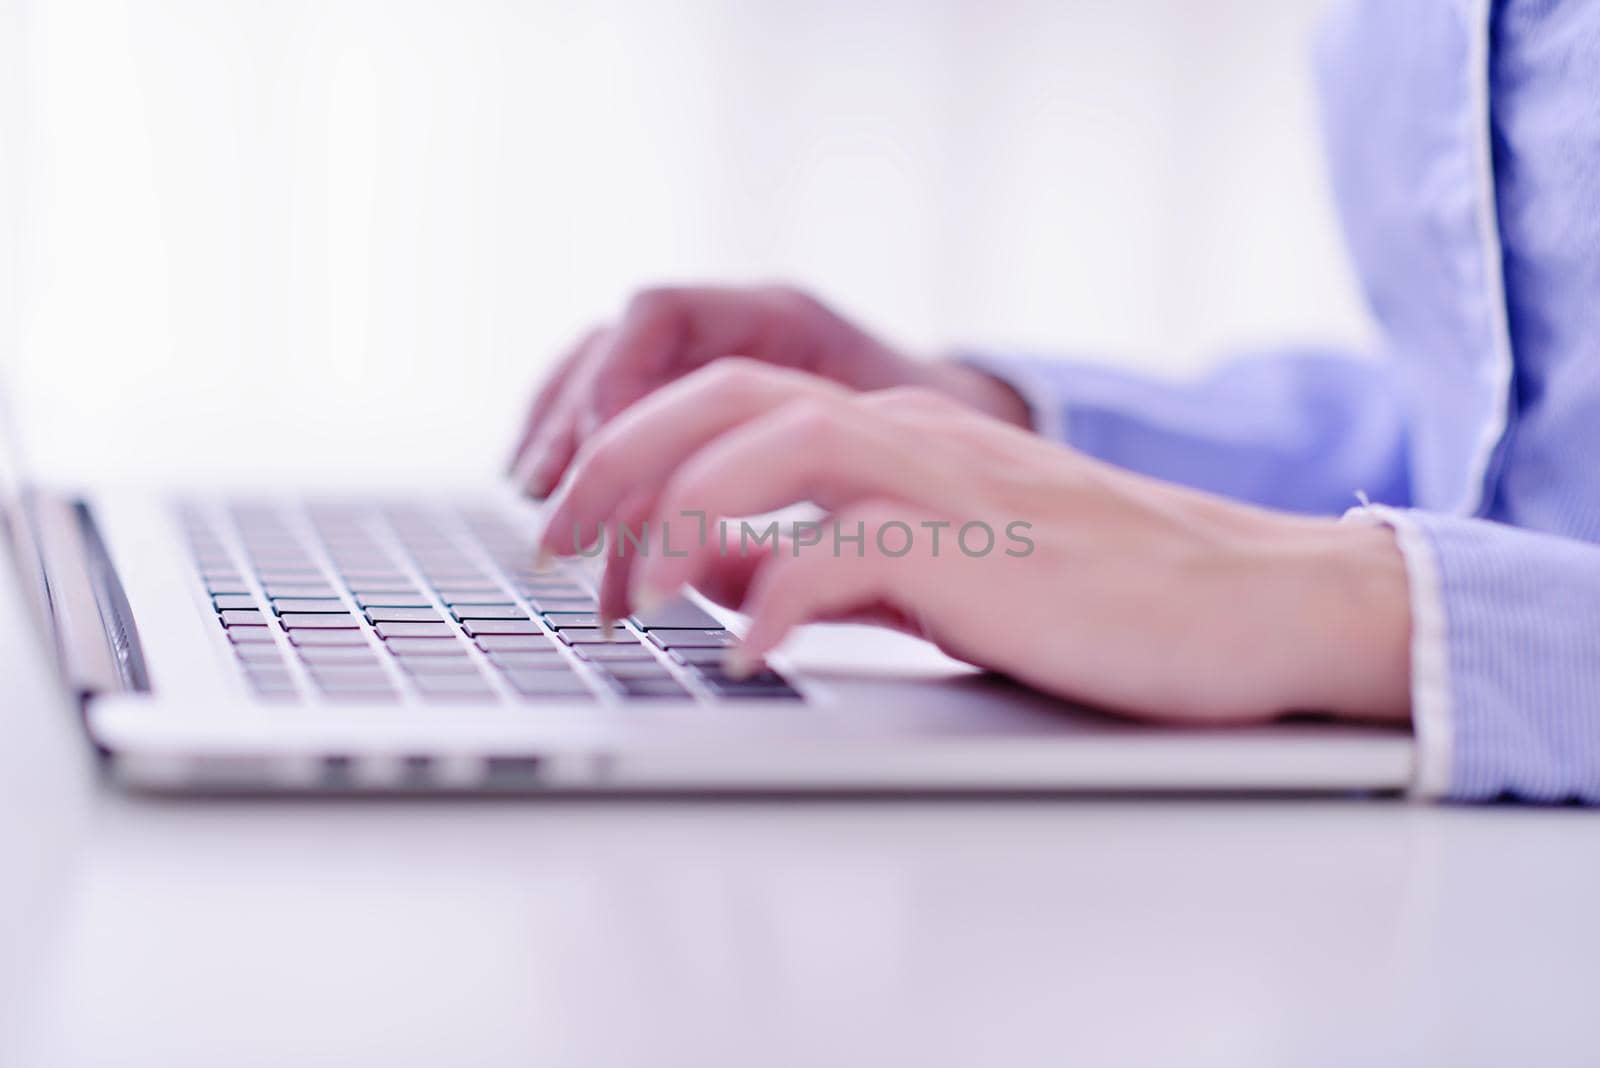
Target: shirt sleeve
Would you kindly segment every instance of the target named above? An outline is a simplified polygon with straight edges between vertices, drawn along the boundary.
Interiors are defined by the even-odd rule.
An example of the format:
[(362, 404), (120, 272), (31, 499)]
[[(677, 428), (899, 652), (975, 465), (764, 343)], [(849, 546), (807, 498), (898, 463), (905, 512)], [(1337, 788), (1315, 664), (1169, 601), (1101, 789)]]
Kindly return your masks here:
[(1427, 797), (1472, 801), (1508, 797), (1531, 801), (1600, 803), (1600, 545), (1478, 519), (1373, 506), (1354, 510), (1348, 520), (1385, 523), (1395, 529), (1408, 569), (1412, 609), (1412, 711), (1418, 744), (1417, 793)]
[(1138, 472), (1264, 506), (1302, 513), (1338, 515), (1360, 495), (1384, 504), (1411, 504), (1406, 443), (1406, 410), (1386, 364), (1321, 351), (1303, 350), (1246, 356), (1229, 361), (1199, 381), (1172, 384), (1093, 364), (974, 354), (963, 354), (964, 362), (1001, 379), (1017, 391), (1031, 409), (1036, 430), (1094, 456)]

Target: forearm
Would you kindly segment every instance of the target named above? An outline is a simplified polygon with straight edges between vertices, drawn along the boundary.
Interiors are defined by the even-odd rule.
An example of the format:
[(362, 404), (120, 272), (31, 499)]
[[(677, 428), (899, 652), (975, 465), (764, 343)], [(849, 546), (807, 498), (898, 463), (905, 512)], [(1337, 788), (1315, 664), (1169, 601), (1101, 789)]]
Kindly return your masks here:
[(1039, 430), (1039, 422), (1026, 399), (1005, 379), (972, 366), (955, 361), (939, 361), (926, 365), (929, 386), (979, 411), (1021, 428)]
[(1393, 532), (1388, 528), (1279, 517), (1259, 541), (1246, 545), (1235, 565), (1239, 569), (1238, 589), (1251, 600), (1257, 638), (1246, 655), (1264, 690), (1277, 695), (1272, 701), (1282, 712), (1326, 712), (1348, 720), (1393, 723), (1410, 721), (1411, 610), (1406, 566)]

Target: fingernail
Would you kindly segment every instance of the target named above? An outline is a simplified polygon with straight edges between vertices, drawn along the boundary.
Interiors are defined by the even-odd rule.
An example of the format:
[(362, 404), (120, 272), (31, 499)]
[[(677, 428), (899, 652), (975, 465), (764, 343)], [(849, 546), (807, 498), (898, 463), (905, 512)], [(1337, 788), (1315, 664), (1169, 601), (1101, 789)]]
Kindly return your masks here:
[(615, 633), (616, 629), (614, 621), (602, 618), (599, 627), (602, 639), (607, 642), (611, 642), (615, 641)]
[(535, 470), (529, 479), (527, 485), (528, 493), (533, 497), (541, 499), (548, 498), (553, 488), (550, 477), (543, 469), (539, 468)]
[(535, 453), (519, 458), (512, 471), (512, 477), (530, 496), (541, 497), (548, 495), (548, 488), (545, 484), (548, 478), (544, 473), (544, 456), (540, 453)]
[(722, 665), (723, 673), (731, 679), (737, 680), (749, 677), (752, 673), (755, 661), (741, 648), (736, 647), (728, 649), (724, 655)]

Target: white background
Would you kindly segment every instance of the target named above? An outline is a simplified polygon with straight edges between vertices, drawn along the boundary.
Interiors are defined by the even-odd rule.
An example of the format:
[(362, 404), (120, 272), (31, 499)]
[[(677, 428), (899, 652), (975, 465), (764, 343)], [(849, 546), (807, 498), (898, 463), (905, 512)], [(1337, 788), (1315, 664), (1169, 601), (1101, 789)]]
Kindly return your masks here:
[(1317, 140), (1308, 45), (1320, 4), (1309, 0), (879, 0), (511, 3), (0, 0), (4, 317), (7, 369), (36, 460), (52, 475), (139, 478), (302, 469), (480, 474), (497, 465), (532, 382), (565, 340), (649, 280), (789, 278), (812, 287), (908, 348), (927, 353), (955, 343), (1101, 356), (1168, 374), (1196, 370), (1230, 344), (1313, 339), (1360, 344), (1366, 329), (1332, 218)]

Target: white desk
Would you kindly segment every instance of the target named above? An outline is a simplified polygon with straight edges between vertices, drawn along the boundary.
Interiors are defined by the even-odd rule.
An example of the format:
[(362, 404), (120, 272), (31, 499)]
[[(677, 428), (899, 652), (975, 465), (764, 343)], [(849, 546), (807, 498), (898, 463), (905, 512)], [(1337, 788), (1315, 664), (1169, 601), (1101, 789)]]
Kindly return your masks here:
[(1103, 801), (711, 803), (445, 802), (441, 803), (177, 802), (126, 798), (99, 783), (18, 614), (0, 615), (0, 797), (0, 1064), (244, 1068), (251, 1065), (970, 1064), (1560, 1064), (1600, 1062), (1600, 812), (1424, 808), (1401, 803)]

